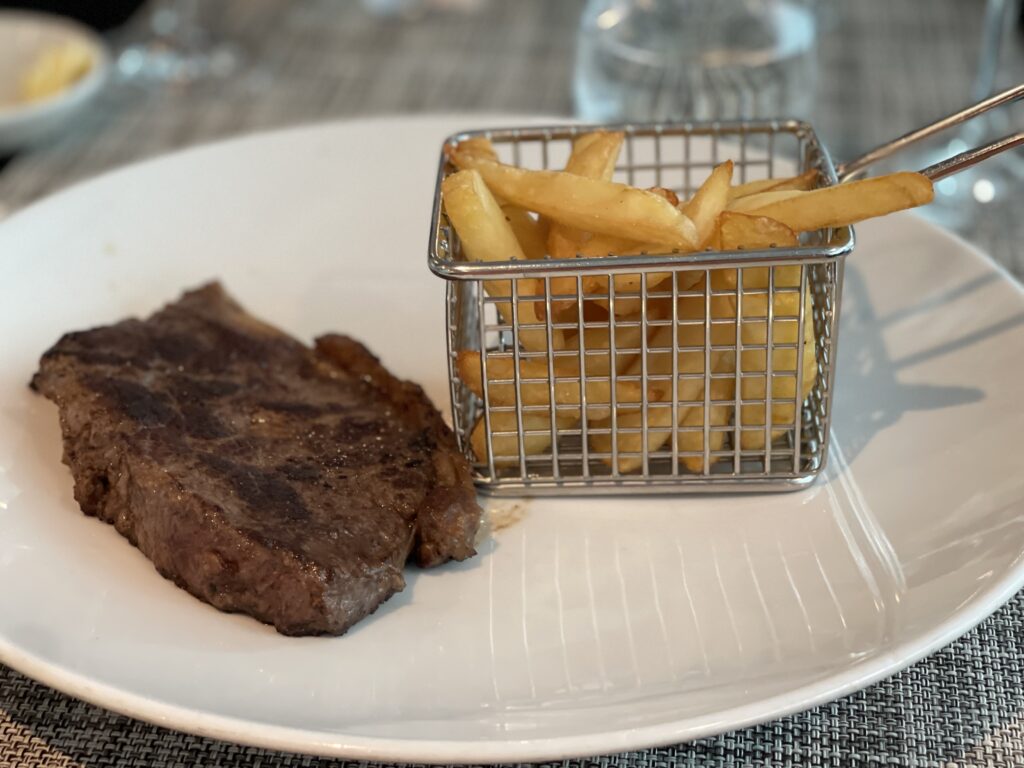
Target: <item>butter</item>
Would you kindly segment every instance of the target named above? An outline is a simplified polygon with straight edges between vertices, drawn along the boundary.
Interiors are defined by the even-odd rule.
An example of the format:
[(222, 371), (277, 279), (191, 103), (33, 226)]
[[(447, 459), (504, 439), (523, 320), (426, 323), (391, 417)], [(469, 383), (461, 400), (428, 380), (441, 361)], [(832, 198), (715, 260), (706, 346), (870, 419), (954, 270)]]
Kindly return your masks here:
[(19, 93), (20, 99), (25, 102), (34, 102), (48, 98), (72, 85), (86, 75), (93, 66), (93, 56), (86, 46), (78, 42), (70, 41), (48, 48), (38, 55), (30, 68), (23, 76), (20, 82)]

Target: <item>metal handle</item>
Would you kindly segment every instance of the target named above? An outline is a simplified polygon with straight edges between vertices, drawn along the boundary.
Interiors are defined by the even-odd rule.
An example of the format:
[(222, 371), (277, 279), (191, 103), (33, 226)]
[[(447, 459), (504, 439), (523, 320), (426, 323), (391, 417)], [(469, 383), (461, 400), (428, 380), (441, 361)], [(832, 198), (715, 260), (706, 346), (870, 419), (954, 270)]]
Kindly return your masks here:
[[(859, 175), (869, 166), (915, 143), (951, 127), (962, 123), (999, 106), (1024, 98), (1024, 83), (1016, 86), (923, 127), (917, 129), (871, 150), (860, 157), (839, 165), (837, 171), (840, 182), (852, 179)], [(969, 150), (922, 170), (922, 174), (933, 180), (937, 180), (971, 166), (993, 155), (1024, 143), (1024, 130), (977, 148)]]

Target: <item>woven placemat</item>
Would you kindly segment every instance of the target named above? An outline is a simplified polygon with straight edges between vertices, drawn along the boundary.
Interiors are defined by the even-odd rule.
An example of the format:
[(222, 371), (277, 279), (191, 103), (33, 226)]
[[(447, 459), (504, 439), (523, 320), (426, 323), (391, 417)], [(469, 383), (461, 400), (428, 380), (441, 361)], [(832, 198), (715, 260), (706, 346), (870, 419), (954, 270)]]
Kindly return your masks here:
[[(410, 22), (381, 20), (363, 12), (359, 3), (330, 0), (225, 0), (205, 6), (220, 18), (251, 63), (237, 79), (156, 91), (123, 84), (109, 87), (95, 107), (79, 115), (75, 131), (62, 140), (13, 160), (0, 174), (0, 205), (12, 210), (76, 180), (171, 149), (242, 132), (319, 119), (380, 113), (466, 110), (570, 114), (574, 36), (583, 0), (486, 0), (447, 4), (457, 9)], [(566, 763), (570, 765), (661, 766), (1024, 766), (1024, 594), (964, 638), (891, 679), (845, 699), (790, 718), (688, 745)], [(928, 4), (879, 0), (817, 0), (829, 17), (820, 35), (817, 126), (836, 156), (842, 159), (964, 104), (976, 60), (982, 0), (929, 0)], [(70, 699), (0, 665), (0, 766), (55, 766), (137, 768), (144, 766), (323, 766), (341, 762), (267, 752), (170, 732)], [(1019, 276), (1024, 276), (1024, 218), (980, 207), (973, 240)], [(1024, 45), (1016, 38), (1004, 50), (1003, 75), (1018, 79), (1024, 68)]]

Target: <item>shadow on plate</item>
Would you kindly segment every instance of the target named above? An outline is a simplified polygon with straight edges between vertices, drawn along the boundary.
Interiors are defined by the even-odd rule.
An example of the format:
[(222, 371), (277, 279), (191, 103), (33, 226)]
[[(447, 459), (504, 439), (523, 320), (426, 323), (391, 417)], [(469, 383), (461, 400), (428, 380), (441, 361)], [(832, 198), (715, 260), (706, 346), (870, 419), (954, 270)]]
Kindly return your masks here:
[[(994, 271), (967, 281), (943, 293), (925, 297), (920, 301), (887, 316), (879, 316), (871, 301), (863, 274), (856, 264), (851, 262), (847, 267), (844, 285), (844, 311), (841, 322), (840, 342), (842, 359), (837, 377), (840, 405), (863, 394), (861, 402), (871, 407), (845, 408), (844, 426), (839, 434), (847, 461), (852, 461), (877, 433), (897, 423), (904, 414), (916, 411), (929, 411), (957, 407), (981, 401), (986, 396), (981, 388), (934, 384), (904, 383), (899, 378), (900, 371), (932, 359), (958, 351), (1024, 323), (1024, 313), (1015, 315), (978, 330), (919, 351), (900, 359), (892, 360), (883, 338), (884, 331), (895, 323), (921, 313), (934, 311), (1003, 278)], [(874, 393), (884, 393), (884, 397), (877, 397)]]

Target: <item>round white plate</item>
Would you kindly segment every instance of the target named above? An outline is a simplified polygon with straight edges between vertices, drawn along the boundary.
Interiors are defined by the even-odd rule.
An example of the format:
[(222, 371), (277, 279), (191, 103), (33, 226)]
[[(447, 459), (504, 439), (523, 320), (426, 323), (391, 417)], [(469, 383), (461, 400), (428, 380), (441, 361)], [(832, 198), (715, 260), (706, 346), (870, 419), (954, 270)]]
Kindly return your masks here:
[(832, 462), (825, 477), (803, 493), (771, 496), (488, 501), (490, 512), (521, 520), (497, 532), (472, 560), (422, 573), (410, 568), (408, 588), (342, 638), (287, 638), (245, 616), (221, 614), (173, 586), (110, 527), (78, 512), (62, 455), (56, 409), (25, 387), (40, 355), (63, 332), (149, 312), (184, 288), (218, 276), (255, 312), (304, 338), (335, 328), (363, 338), (397, 374), (415, 379), (447, 411), (442, 285), (425, 266), (430, 206), (439, 142), (454, 129), (519, 120), (464, 116), (370, 121), (301, 128), (201, 148), (124, 170), (69, 190), (16, 215), (0, 227), (0, 660), (56, 688), (123, 713), (194, 733), (300, 752), (402, 761), (515, 761), (612, 752), (697, 738), (794, 712), (866, 686), (950, 642), (995, 609), (1024, 584), (1024, 408), (1024, 294), (981, 254), (911, 214), (862, 225), (845, 290)]
[[(0, 151), (13, 151), (43, 139), (66, 125), (82, 105), (95, 96), (107, 78), (110, 68), (109, 54), (101, 38), (90, 29), (68, 18), (26, 11), (2, 10), (0, 14)], [(69, 42), (84, 44), (90, 51), (93, 63), (91, 69), (79, 80), (67, 88), (41, 101), (26, 103), (19, 101), (18, 91), (21, 79), (44, 51)]]

